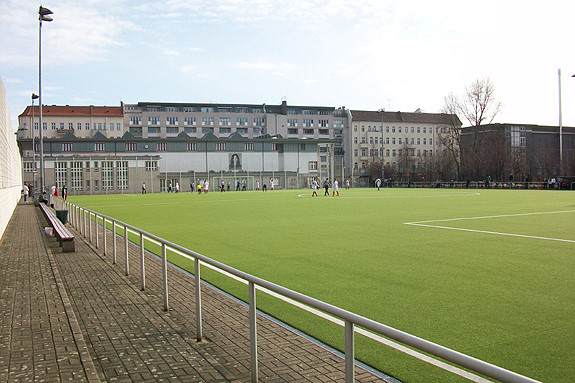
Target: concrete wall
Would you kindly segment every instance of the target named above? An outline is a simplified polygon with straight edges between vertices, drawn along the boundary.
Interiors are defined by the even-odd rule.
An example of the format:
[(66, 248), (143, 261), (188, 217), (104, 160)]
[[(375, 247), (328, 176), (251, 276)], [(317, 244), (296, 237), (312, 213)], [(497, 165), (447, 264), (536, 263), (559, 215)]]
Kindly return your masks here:
[(15, 135), (11, 125), (10, 116), (7, 103), (4, 85), (0, 76), (0, 159), (0, 198), (0, 238), (2, 237), (15, 208), (20, 198), (20, 193), (22, 189), (22, 182), (21, 161)]

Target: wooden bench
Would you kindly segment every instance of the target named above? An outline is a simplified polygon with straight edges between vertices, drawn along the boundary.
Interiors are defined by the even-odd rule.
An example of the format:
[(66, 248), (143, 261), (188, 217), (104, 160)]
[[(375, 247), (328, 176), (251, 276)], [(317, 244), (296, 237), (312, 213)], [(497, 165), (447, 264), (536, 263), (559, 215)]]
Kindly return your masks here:
[(55, 235), (64, 253), (71, 252), (75, 252), (75, 237), (65, 226), (57, 217), (53, 210), (44, 203), (39, 203), (40, 207), (48, 220), (54, 231), (54, 235)]

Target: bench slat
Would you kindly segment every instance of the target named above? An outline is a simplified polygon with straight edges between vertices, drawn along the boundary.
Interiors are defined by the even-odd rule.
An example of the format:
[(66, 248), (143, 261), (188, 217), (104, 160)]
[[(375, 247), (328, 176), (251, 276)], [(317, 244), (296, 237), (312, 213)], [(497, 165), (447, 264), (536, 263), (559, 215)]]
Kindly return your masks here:
[(46, 217), (50, 222), (51, 225), (54, 229), (55, 233), (63, 248), (63, 252), (75, 252), (74, 240), (74, 236), (57, 217), (55, 213), (46, 205), (41, 203), (40, 206)]

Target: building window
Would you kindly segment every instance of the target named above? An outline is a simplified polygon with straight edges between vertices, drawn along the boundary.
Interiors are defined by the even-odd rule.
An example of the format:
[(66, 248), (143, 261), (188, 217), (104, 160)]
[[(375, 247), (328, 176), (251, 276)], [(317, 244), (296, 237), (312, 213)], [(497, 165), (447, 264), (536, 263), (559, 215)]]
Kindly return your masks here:
[(342, 120), (334, 120), (333, 123), (333, 127), (336, 128), (343, 128), (344, 126), (344, 121)]
[(36, 169), (34, 168), (35, 162), (31, 162), (27, 161), (25, 162), (23, 162), (23, 171), (26, 172), (32, 172)]
[(148, 160), (149, 161), (145, 161), (145, 167), (147, 171), (154, 171), (158, 170), (158, 161), (154, 161)]
[(212, 117), (202, 117), (202, 126), (213, 126), (214, 124), (214, 118)]
[(236, 132), (243, 135), (247, 135), (248, 133), (248, 129), (246, 128), (236, 128)]
[(125, 144), (126, 146), (126, 151), (136, 151), (137, 149), (137, 144), (135, 143), (127, 143)]
[(85, 123), (85, 130), (88, 131), (90, 130), (90, 123)]
[(55, 179), (56, 187), (59, 188), (67, 184), (67, 163), (65, 162), (56, 162), (55, 165)]
[(248, 118), (237, 118), (236, 121), (236, 126), (247, 126), (248, 124)]
[(177, 107), (169, 106), (168, 106), (165, 108), (166, 112), (177, 112)]
[(287, 122), (289, 127), (297, 127), (298, 125), (298, 120), (296, 119), (288, 119)]
[(220, 117), (219, 120), (219, 125), (222, 126), (231, 126), (231, 118), (229, 117)]
[(206, 134), (212, 132), (213, 134), (213, 128), (208, 128), (204, 127), (203, 129), (202, 127), (202, 134)]
[(185, 133), (196, 133), (196, 128), (194, 127), (185, 127), (184, 130)]
[(222, 134), (231, 134), (231, 128), (221, 128), (223, 127), (219, 128), (219, 133)]
[(82, 130), (82, 123), (77, 123), (77, 129), (78, 131)]
[(314, 135), (314, 130), (312, 129), (304, 129), (303, 133), (305, 134), (303, 135)]
[(105, 151), (105, 143), (95, 143), (94, 146), (94, 151), (101, 152)]
[(364, 144), (366, 144), (366, 137), (362, 137), (361, 139), (361, 143)]
[(292, 128), (288, 128), (288, 135), (298, 135), (298, 129)]
[(102, 190), (109, 190), (113, 189), (113, 162), (111, 161), (102, 161), (101, 164), (101, 170)]
[(166, 129), (166, 133), (169, 134), (177, 134), (179, 132), (179, 128), (177, 127), (167, 127)]
[(157, 151), (166, 151), (166, 143), (164, 142), (162, 143), (157, 143)]
[(79, 161), (80, 162), (72, 162), (71, 165), (71, 189), (74, 190), (82, 190), (83, 182), (83, 162)]
[(264, 124), (264, 118), (254, 118), (253, 121), (253, 125), (256, 126), (263, 126)]
[(317, 170), (317, 161), (309, 161), (308, 165), (308, 169), (311, 170)]
[(184, 117), (184, 125), (189, 126), (195, 126), (196, 124), (196, 118), (194, 117)]
[(354, 157), (357, 157), (358, 155), (358, 149), (354, 149)]
[(116, 179), (117, 188), (121, 190), (126, 190), (128, 187), (128, 161), (116, 161)]
[(94, 171), (97, 172), (98, 172), (99, 168), (98, 163), (99, 165), (98, 161), (94, 161)]
[(62, 151), (65, 152), (72, 152), (73, 150), (73, 144), (71, 143), (62, 143)]
[(148, 125), (160, 125), (160, 118), (156, 116), (149, 116), (148, 119)]
[(196, 151), (197, 149), (197, 143), (193, 142), (188, 142), (187, 145), (187, 150), (190, 151)]
[(361, 156), (363, 157), (367, 156), (367, 150), (368, 149), (364, 148), (362, 149), (361, 150)]
[(216, 143), (216, 150), (219, 151), (225, 151), (226, 149), (226, 143)]
[(160, 132), (160, 127), (148, 127), (148, 134), (159, 134)]
[(357, 170), (358, 168), (358, 162), (355, 162), (354, 165), (354, 169)]
[(319, 129), (319, 135), (329, 135), (329, 130), (327, 129)]
[(142, 120), (141, 116), (131, 116), (130, 119), (130, 124), (133, 125), (140, 125), (142, 124)]
[(319, 127), (325, 128), (329, 127), (329, 120), (324, 120), (320, 119), (319, 122)]
[(303, 122), (303, 126), (306, 127), (313, 127), (313, 120), (309, 119), (304, 119)]
[(245, 143), (245, 145), (244, 150), (247, 151), (254, 151), (254, 143)]

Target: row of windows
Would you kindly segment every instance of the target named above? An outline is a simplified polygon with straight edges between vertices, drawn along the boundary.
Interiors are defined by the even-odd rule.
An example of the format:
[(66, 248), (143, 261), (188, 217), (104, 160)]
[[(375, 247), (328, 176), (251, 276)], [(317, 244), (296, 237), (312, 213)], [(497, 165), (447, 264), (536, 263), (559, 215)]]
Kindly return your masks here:
[[(97, 122), (99, 123), (94, 122), (92, 125), (92, 130), (101, 130), (120, 131), (122, 130), (121, 123), (115, 123)], [(83, 123), (79, 122), (75, 123), (69, 122), (67, 125), (67, 129), (72, 131), (75, 129), (79, 131), (83, 130), (90, 131), (90, 122)], [(63, 122), (58, 123), (56, 122), (50, 122), (51, 130), (66, 130), (66, 124)], [(43, 130), (48, 130), (48, 122), (42, 122)], [(37, 130), (39, 129), (39, 123), (34, 121), (34, 129)]]
[[(106, 143), (94, 143), (94, 152), (106, 152)], [(62, 143), (62, 152), (74, 152), (73, 143)], [(125, 150), (134, 152), (137, 151), (137, 143), (125, 143)], [(164, 141), (156, 144), (156, 151), (167, 151), (167, 145)], [(197, 143), (193, 142), (187, 142), (187, 151), (197, 151)], [(216, 143), (216, 151), (227, 151), (227, 143)], [(255, 143), (244, 143), (244, 151), (255, 151)], [(278, 151), (281, 145), (273, 143), (273, 150)], [(33, 171), (29, 170), (25, 169), (25, 171)]]
[[(201, 117), (201, 126), (215, 126), (215, 117)], [(232, 117), (218, 117), (218, 126), (232, 126)], [(171, 126), (175, 126), (179, 125), (179, 117), (171, 116), (166, 118), (166, 125)], [(185, 126), (197, 126), (197, 121), (196, 117), (184, 117), (183, 120)], [(248, 118), (239, 117), (235, 119), (235, 126), (250, 126)], [(161, 125), (161, 118), (157, 116), (148, 116), (148, 125)], [(139, 116), (130, 116), (130, 125), (142, 125), (142, 118)], [(265, 124), (264, 118), (253, 118), (251, 122), (253, 126), (264, 126)]]
[[(101, 165), (100, 180), (93, 180), (94, 182), (94, 189), (98, 190), (100, 181), (102, 186), (102, 190), (110, 190), (114, 188), (114, 179), (116, 182), (116, 188), (120, 190), (124, 190), (128, 188), (128, 161), (113, 161), (94, 161), (94, 169), (97, 170), (99, 163)], [(67, 162), (55, 162), (55, 182), (58, 188), (69, 184), (72, 190), (82, 190), (84, 184), (83, 161), (70, 162), (70, 179), (68, 180)], [(90, 191), (90, 180), (86, 180), (86, 189)], [(90, 161), (85, 161), (86, 167), (88, 170), (90, 166)]]
[[(395, 150), (397, 149), (385, 149), (385, 157), (390, 157), (390, 153), (392, 157), (400, 156), (399, 157), (404, 155), (411, 156), (416, 156), (421, 157), (423, 154), (423, 157), (432, 156), (433, 154), (433, 150), (425, 150), (417, 149), (417, 153), (415, 149), (406, 149), (405, 151), (402, 149)], [(379, 157), (381, 152), (377, 149), (369, 149), (369, 157)], [(368, 149), (361, 149), (361, 157), (368, 157)], [(359, 157), (359, 150), (354, 148), (354, 157)]]
[[(404, 139), (400, 136), (396, 141), (395, 137), (390, 138), (385, 136), (385, 144), (390, 145), (390, 141), (392, 145), (398, 144), (401, 145), (403, 144), (420, 145), (423, 143), (423, 145), (433, 145), (433, 138), (422, 138), (418, 137), (416, 138), (412, 137), (411, 139), (407, 137)], [(373, 144), (377, 145), (382, 143), (382, 141), (379, 137), (375, 137), (371, 136), (373, 137), (369, 137), (369, 144)], [(361, 144), (367, 144), (367, 137), (361, 137)], [(354, 144), (358, 145), (358, 137), (354, 137)]]
[[(396, 162), (385, 162), (386, 166), (390, 166), (394, 168), (396, 168), (397, 164)], [(361, 168), (362, 170), (366, 170), (367, 166), (366, 162), (361, 162)], [(359, 169), (358, 162), (355, 162), (354, 165), (354, 169), (357, 170)], [(421, 163), (417, 163), (417, 168), (419, 168), (421, 167)]]
[[(184, 127), (183, 132), (191, 134), (195, 134), (199, 131), (203, 134), (214, 133), (216, 135), (215, 128), (209, 127), (204, 127), (199, 130), (196, 127)], [(179, 127), (166, 127), (166, 134), (179, 134), (181, 130)], [(161, 127), (147, 127), (148, 134), (161, 134)], [(217, 132), (221, 135), (228, 134), (232, 134), (232, 128), (227, 128), (219, 127)], [(241, 135), (248, 135), (248, 128), (235, 128), (234, 131)], [(135, 127), (131, 127), (129, 132), (140, 134), (142, 133), (142, 128)], [(263, 129), (260, 128), (250, 128), (255, 136), (260, 135)]]
[[(403, 133), (401, 132), (408, 133), (414, 133), (433, 134), (433, 127), (405, 127), (399, 126), (396, 128), (393, 124), (392, 126), (386, 125), (386, 130), (385, 128), (386, 133)], [(381, 125), (377, 126), (369, 126), (361, 125), (361, 132), (381, 132)], [(358, 132), (358, 126), (354, 124), (354, 132)], [(436, 128), (436, 133), (438, 133), (440, 128)], [(444, 132), (444, 127), (441, 131)]]

